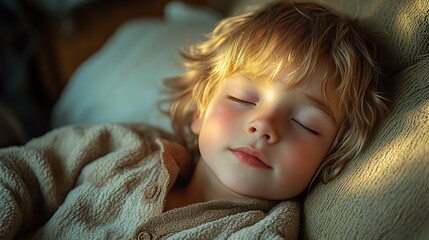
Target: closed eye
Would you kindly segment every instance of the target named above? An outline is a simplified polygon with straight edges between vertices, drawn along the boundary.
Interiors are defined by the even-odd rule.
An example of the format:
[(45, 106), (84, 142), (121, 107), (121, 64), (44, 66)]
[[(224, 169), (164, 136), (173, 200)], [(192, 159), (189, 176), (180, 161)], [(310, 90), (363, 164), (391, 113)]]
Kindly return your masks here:
[(316, 136), (320, 136), (320, 133), (316, 131), (315, 130), (308, 127), (301, 123), (295, 119), (292, 119), (292, 121), (294, 121), (298, 126), (306, 131), (307, 131), (312, 134)]
[(256, 106), (256, 104), (252, 102), (240, 99), (232, 96), (228, 96), (228, 99), (234, 102), (244, 105), (252, 105)]

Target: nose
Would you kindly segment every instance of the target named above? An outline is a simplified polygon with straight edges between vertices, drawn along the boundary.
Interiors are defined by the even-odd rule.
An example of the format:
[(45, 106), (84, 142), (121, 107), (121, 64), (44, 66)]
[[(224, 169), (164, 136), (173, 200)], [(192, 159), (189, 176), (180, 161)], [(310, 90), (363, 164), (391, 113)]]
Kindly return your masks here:
[(257, 137), (261, 139), (262, 139), (268, 143), (269, 144), (273, 144), (277, 142), (278, 140), (278, 135), (275, 130), (273, 122), (269, 119), (265, 118), (260, 118), (252, 121), (248, 123), (247, 130), (250, 135), (258, 136)]

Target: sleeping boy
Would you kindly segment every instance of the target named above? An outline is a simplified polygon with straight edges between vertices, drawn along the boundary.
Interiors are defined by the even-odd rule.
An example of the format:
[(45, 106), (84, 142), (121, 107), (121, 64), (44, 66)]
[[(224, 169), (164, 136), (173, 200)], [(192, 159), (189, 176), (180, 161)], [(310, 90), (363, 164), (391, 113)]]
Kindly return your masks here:
[(347, 163), (364, 148), (386, 108), (382, 90), (380, 70), (375, 62), (372, 46), (350, 20), (318, 4), (278, 1), (252, 12), (226, 19), (216, 27), (205, 42), (192, 46), (183, 54), (186, 71), (183, 75), (167, 80), (166, 85), (171, 95), (169, 112), (176, 134), (171, 135), (142, 124), (108, 124), (89, 126), (71, 126), (54, 130), (21, 146), (0, 149), (0, 239), (24, 238), (37, 239), (140, 239), (164, 238), (185, 239), (213, 239), (298, 238), (299, 231), (300, 197), (314, 182), (327, 182), (338, 176)]

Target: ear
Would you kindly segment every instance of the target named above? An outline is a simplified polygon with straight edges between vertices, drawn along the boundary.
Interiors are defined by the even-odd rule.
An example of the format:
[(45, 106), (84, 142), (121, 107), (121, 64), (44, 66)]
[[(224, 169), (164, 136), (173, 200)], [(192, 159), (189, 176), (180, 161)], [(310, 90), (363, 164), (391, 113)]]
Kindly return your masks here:
[(193, 113), (193, 118), (190, 127), (192, 132), (197, 135), (199, 134), (202, 126), (204, 116), (200, 116), (199, 110), (196, 108)]

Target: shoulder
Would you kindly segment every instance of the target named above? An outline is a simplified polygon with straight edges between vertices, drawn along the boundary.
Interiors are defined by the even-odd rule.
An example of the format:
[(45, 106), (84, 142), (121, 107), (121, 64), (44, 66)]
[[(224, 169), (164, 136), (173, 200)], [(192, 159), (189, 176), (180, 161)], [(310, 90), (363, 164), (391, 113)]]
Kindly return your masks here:
[(156, 139), (160, 138), (170, 142), (174, 142), (179, 144), (176, 137), (172, 134), (145, 124), (127, 124), (105, 123), (106, 124), (82, 125), (70, 125), (54, 129), (53, 129), (42, 136), (30, 140), (26, 145), (27, 147), (42, 148), (49, 148), (54, 146), (58, 147), (60, 145), (66, 148), (93, 148), (95, 147), (99, 149), (102, 148), (112, 149), (136, 147), (142, 147), (155, 149), (157, 148)]
[(129, 135), (136, 135), (144, 137), (149, 137), (154, 139), (158, 138), (162, 138), (167, 139), (172, 141), (176, 141), (177, 137), (172, 133), (166, 131), (143, 123), (101, 123), (103, 124), (83, 125), (69, 125), (53, 129), (47, 132), (42, 136), (34, 139), (52, 136), (73, 136), (81, 138), (82, 137), (87, 137), (103, 135), (115, 136), (117, 135), (123, 137)]

